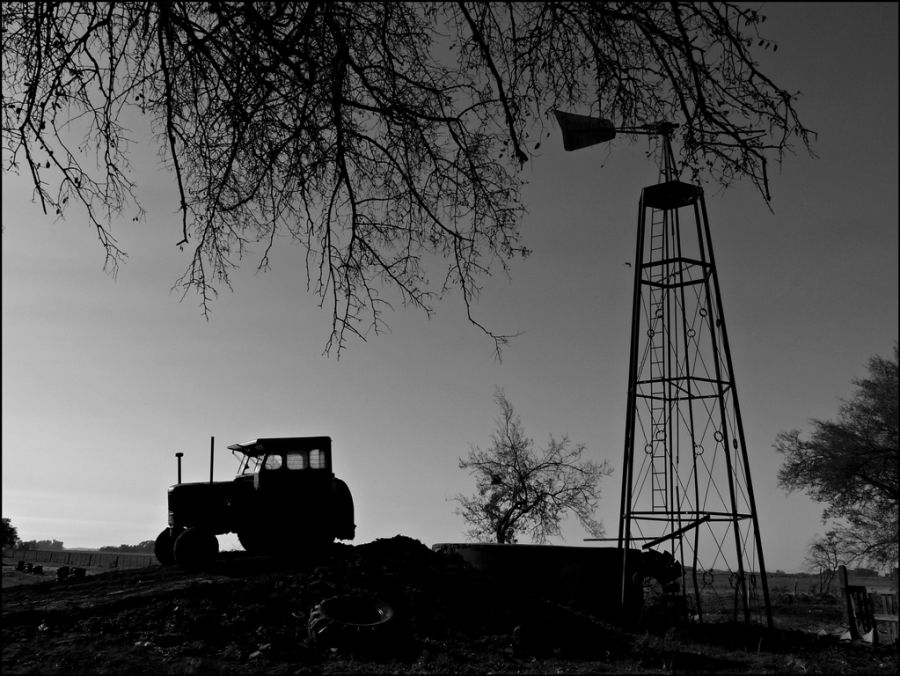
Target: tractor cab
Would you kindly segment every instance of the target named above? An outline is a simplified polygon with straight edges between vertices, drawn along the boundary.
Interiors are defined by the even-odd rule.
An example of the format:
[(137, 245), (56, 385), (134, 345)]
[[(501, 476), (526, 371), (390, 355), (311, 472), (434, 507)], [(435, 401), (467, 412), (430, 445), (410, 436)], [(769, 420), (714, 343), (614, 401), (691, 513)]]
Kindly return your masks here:
[(294, 479), (299, 477), (301, 472), (305, 475), (313, 472), (319, 480), (332, 477), (331, 450), (331, 437), (292, 437), (290, 438), (265, 438), (243, 443), (234, 444), (227, 447), (240, 459), (236, 480), (252, 477), (253, 485), (257, 490), (274, 482)]

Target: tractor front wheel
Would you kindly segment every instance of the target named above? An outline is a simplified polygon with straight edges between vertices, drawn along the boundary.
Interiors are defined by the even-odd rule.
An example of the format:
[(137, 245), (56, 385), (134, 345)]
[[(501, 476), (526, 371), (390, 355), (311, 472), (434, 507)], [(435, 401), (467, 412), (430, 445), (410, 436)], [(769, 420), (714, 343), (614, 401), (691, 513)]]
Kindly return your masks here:
[(191, 527), (180, 534), (175, 541), (173, 550), (175, 562), (184, 569), (192, 571), (201, 570), (209, 566), (213, 561), (218, 553), (219, 548), (217, 539), (213, 533), (201, 528)]
[(156, 537), (154, 548), (154, 554), (162, 566), (171, 566), (175, 564), (174, 547), (174, 543), (175, 539), (172, 534), (171, 529), (166, 528)]

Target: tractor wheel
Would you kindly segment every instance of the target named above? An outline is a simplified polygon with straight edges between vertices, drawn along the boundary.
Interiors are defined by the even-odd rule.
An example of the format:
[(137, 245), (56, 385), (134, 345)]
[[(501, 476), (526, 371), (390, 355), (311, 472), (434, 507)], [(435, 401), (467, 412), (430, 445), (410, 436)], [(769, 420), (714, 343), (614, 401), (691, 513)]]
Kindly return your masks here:
[(270, 552), (271, 548), (271, 540), (266, 534), (258, 529), (250, 527), (241, 529), (237, 531), (237, 537), (242, 547), (250, 554), (265, 554)]
[(171, 566), (175, 564), (174, 547), (174, 539), (170, 529), (166, 528), (156, 537), (154, 548), (154, 554), (162, 566)]
[(363, 596), (337, 596), (325, 600), (314, 607), (310, 613), (308, 623), (308, 634), (310, 641), (318, 645), (332, 648), (354, 650), (371, 650), (388, 647), (390, 643), (390, 621), (394, 615), (393, 609), (386, 603), (377, 599)]
[(177, 537), (173, 548), (175, 561), (178, 565), (186, 570), (195, 571), (208, 567), (214, 560), (218, 552), (218, 542), (214, 534), (204, 529), (193, 527), (186, 530)]

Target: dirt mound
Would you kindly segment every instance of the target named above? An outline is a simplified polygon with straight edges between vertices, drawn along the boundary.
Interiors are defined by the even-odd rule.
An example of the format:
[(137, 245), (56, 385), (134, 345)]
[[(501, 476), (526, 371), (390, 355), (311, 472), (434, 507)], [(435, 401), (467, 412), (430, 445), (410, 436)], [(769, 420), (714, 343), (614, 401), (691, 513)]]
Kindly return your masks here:
[[(4, 672), (57, 671), (109, 672), (123, 670), (158, 673), (184, 670), (230, 672), (320, 669), (326, 660), (364, 659), (406, 670), (421, 670), (430, 656), (443, 654), (442, 670), (483, 653), (503, 661), (542, 657), (607, 659), (628, 651), (624, 635), (586, 616), (552, 604), (484, 576), (452, 554), (434, 552), (420, 542), (400, 535), (357, 546), (338, 545), (302, 561), (275, 560), (234, 551), (223, 554), (210, 571), (195, 575), (156, 566), (138, 570), (104, 573), (73, 583), (47, 582), (3, 591)], [(307, 637), (308, 614), (321, 600), (338, 595), (370, 596), (383, 600), (395, 610), (390, 633), (363, 654), (354, 654), (353, 648), (320, 646)]]
[[(474, 569), (454, 554), (433, 551), (420, 542), (400, 535), (357, 546), (337, 544), (303, 560), (280, 560), (234, 552), (223, 553), (211, 569), (199, 575), (159, 566), (105, 573), (67, 582), (49, 581), (2, 590), (2, 668), (4, 673), (498, 673), (572, 673), (621, 672), (662, 673), (676, 669), (722, 673), (800, 672), (840, 663), (843, 673), (895, 673), (896, 653), (892, 648), (849, 652), (835, 643), (804, 642), (801, 657), (786, 651), (759, 652), (764, 643), (732, 650), (720, 636), (670, 633), (630, 635), (583, 613), (549, 602)], [(364, 642), (332, 645), (308, 638), (309, 615), (322, 600), (345, 595), (377, 598), (390, 606), (394, 617)]]

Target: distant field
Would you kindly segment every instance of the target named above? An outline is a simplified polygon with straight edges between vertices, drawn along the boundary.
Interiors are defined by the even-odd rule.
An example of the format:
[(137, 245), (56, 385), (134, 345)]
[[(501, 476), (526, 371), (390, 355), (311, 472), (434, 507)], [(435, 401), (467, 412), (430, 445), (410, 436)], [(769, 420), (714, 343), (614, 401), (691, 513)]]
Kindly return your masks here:
[[(34, 584), (56, 579), (56, 572), (59, 566), (50, 564), (43, 564), (44, 575), (36, 575), (15, 570), (16, 561), (12, 559), (4, 557), (2, 563), (2, 588), (4, 589), (21, 585)], [(85, 570), (87, 575), (92, 575), (105, 570), (100, 568), (89, 568)]]
[[(84, 568), (89, 575), (104, 571), (143, 567), (156, 563), (153, 555), (84, 550), (64, 550), (2, 550), (2, 588), (42, 582), (55, 579), (57, 568), (66, 565)], [(44, 575), (36, 575), (15, 570), (16, 563), (21, 560), (43, 565)]]
[[(818, 575), (804, 573), (796, 574), (789, 574), (769, 573), (767, 577), (770, 591), (776, 590), (788, 592), (807, 593), (817, 593), (819, 584)], [(852, 585), (863, 585), (870, 591), (877, 591), (882, 592), (897, 591), (897, 582), (896, 578), (880, 576), (859, 575), (848, 570), (848, 582)], [(834, 594), (840, 593), (840, 583), (836, 576), (832, 582), (830, 591)]]
[[(767, 579), (769, 592), (772, 597), (786, 594), (799, 595), (814, 595), (819, 593), (819, 578), (817, 574), (803, 573), (776, 573), (768, 572)], [(848, 584), (865, 586), (869, 592), (897, 592), (897, 579), (876, 575), (864, 575), (848, 572)], [(726, 571), (713, 571), (712, 582), (706, 585), (701, 584), (701, 588), (705, 587), (707, 592), (714, 593), (727, 597), (733, 593), (732, 580)], [(828, 590), (831, 595), (840, 595), (840, 583), (836, 575)], [(688, 572), (688, 587), (690, 590), (690, 572)]]

